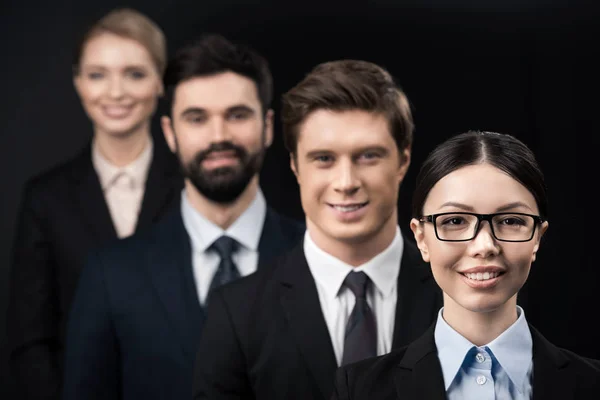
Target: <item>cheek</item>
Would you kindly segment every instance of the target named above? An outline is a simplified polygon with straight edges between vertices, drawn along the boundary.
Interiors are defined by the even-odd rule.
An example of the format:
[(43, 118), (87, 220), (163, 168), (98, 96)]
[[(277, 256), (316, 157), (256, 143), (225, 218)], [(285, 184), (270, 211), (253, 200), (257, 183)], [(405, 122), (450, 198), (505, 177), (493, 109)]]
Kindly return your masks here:
[(201, 128), (191, 128), (188, 126), (182, 127), (184, 126), (174, 125), (174, 134), (177, 144), (179, 153), (183, 155), (187, 159), (194, 157), (198, 152), (208, 148), (208, 143), (204, 139), (205, 135)]
[(247, 121), (243, 123), (230, 123), (229, 130), (232, 134), (237, 142), (247, 149), (251, 150), (252, 152), (263, 147), (262, 123), (259, 121), (253, 120), (251, 121)]
[(528, 275), (533, 259), (533, 248), (527, 248), (520, 251), (505, 252), (505, 256), (508, 264), (519, 274), (526, 276)]
[(378, 202), (382, 204), (383, 207), (396, 207), (398, 199), (398, 195), (397, 176), (389, 171), (383, 171), (375, 169), (362, 175), (362, 181), (367, 192), (373, 196), (373, 200), (377, 199)]
[(463, 251), (453, 248), (434, 238), (431, 240), (426, 240), (426, 244), (428, 251), (432, 272), (435, 274), (441, 275), (452, 271), (459, 262), (464, 253)]
[(143, 101), (148, 103), (152, 103), (156, 101), (158, 97), (158, 86), (154, 84), (149, 84), (145, 85), (137, 85), (131, 88), (130, 92), (131, 96), (135, 98), (140, 101)]
[(309, 178), (311, 179), (301, 181), (302, 196), (305, 200), (305, 202), (312, 204), (316, 204), (320, 202), (323, 196), (325, 189), (324, 185), (313, 178)]
[(309, 171), (301, 171), (298, 176), (298, 181), (300, 189), (302, 201), (305, 207), (314, 208), (318, 206), (324, 199), (324, 195), (327, 190), (327, 179), (321, 174)]
[(80, 95), (81, 99), (84, 104), (91, 104), (101, 99), (103, 91), (104, 91), (101, 85), (97, 84), (97, 85), (84, 84), (80, 89)]

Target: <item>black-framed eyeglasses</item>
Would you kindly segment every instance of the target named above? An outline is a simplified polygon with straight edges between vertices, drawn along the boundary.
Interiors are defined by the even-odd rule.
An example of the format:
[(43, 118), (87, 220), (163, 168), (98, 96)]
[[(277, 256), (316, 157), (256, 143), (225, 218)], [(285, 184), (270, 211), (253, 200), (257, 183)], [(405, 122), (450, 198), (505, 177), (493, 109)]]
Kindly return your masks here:
[(477, 235), (482, 221), (487, 221), (491, 228), (491, 232), (496, 240), (508, 242), (525, 242), (530, 241), (533, 237), (537, 226), (543, 223), (545, 219), (537, 215), (522, 213), (505, 213), (481, 214), (466, 212), (448, 212), (423, 216), (418, 220), (421, 222), (429, 222), (433, 224), (436, 236), (441, 241), (457, 242), (468, 241), (472, 240)]

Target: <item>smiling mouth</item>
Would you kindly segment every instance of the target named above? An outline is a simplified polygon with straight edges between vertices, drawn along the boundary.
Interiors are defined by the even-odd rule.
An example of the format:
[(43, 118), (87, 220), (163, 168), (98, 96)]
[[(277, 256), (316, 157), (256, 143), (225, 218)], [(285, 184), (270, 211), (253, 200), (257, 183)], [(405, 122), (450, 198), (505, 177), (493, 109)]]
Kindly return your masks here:
[(109, 117), (113, 117), (117, 118), (125, 116), (129, 114), (132, 108), (132, 106), (104, 106), (103, 109), (105, 114), (109, 116)]
[(207, 160), (211, 160), (228, 159), (238, 158), (235, 152), (233, 151), (215, 151), (210, 153), (209, 153), (206, 158)]
[(367, 202), (363, 202), (365, 203), (358, 203), (350, 205), (339, 205), (329, 204), (331, 207), (341, 212), (352, 212), (360, 209), (364, 207), (369, 203)]
[(466, 273), (462, 273), (460, 274), (464, 276), (471, 280), (476, 281), (483, 281), (490, 280), (496, 278), (505, 274), (504, 270), (498, 272), (490, 272)]

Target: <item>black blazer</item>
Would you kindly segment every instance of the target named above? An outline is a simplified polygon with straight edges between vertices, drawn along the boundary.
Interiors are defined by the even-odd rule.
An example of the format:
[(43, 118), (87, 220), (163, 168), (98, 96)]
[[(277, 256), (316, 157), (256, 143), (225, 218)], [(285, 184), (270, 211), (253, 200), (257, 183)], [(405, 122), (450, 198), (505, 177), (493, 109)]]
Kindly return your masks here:
[[(207, 321), (198, 351), (194, 375), (194, 399), (258, 399), (293, 400), (329, 399), (333, 391), (333, 383), (337, 364), (329, 333), (322, 311), (315, 282), (310, 271), (300, 242), (294, 250), (274, 263), (262, 272), (225, 286), (215, 292), (209, 303)], [(404, 237), (404, 249), (398, 281), (398, 295), (392, 348), (407, 344), (423, 333), (436, 317), (442, 301), (440, 292), (431, 274), (428, 264), (424, 263), (416, 246)]]
[[(192, 267), (192, 251), (189, 237), (183, 223), (180, 210), (176, 209), (150, 230), (117, 242), (103, 250), (92, 254), (82, 273), (69, 318), (65, 356), (64, 400), (141, 400), (186, 400), (191, 398), (193, 365), (205, 314), (198, 300)], [(268, 209), (259, 243), (259, 266), (290, 248), (301, 239), (304, 228), (303, 224), (284, 217)]]
[[(434, 338), (435, 323), (421, 337), (409, 345), (383, 356), (373, 358), (339, 368), (336, 374), (334, 400), (360, 399), (379, 400), (422, 400), (441, 400), (446, 399), (445, 387)], [(533, 400), (557, 399), (555, 400), (596, 399), (600, 398), (600, 361), (587, 359), (555, 346), (548, 341), (535, 329), (530, 325), (533, 342)]]
[[(58, 398), (61, 378), (65, 321), (85, 257), (90, 249), (117, 238), (116, 232), (91, 158), (91, 143), (84, 150), (75, 158), (32, 179), (26, 183), (19, 214), (12, 253), (12, 263), (10, 275), (10, 291), (7, 326), (12, 370), (19, 385), (19, 399)], [(142, 230), (159, 220), (172, 205), (178, 202), (183, 185), (183, 179), (179, 173), (177, 161), (164, 144), (155, 140), (154, 150), (136, 230)]]

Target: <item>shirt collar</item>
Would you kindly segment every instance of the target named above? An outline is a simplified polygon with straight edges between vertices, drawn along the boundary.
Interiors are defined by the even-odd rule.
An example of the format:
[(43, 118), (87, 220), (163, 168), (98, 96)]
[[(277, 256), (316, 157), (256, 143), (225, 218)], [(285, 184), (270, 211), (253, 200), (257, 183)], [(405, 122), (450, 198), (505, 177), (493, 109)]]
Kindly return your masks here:
[[(517, 389), (522, 392), (525, 385), (532, 356), (532, 337), (522, 308), (517, 305), (518, 320), (486, 346), (490, 351), (507, 374)], [(439, 311), (434, 334), (438, 355), (442, 370), (446, 391), (449, 388), (469, 351), (476, 346), (461, 335), (446, 323), (442, 316), (443, 308)]]
[(460, 368), (466, 355), (474, 345), (448, 325), (443, 318), (443, 306), (439, 311), (434, 333), (435, 344), (436, 344), (438, 356), (442, 370), (445, 386), (446, 391), (454, 379)]
[(370, 260), (360, 266), (354, 267), (321, 250), (312, 239), (309, 230), (306, 230), (304, 240), (304, 251), (309, 267), (314, 278), (325, 290), (326, 295), (333, 299), (338, 295), (344, 280), (350, 271), (363, 271), (371, 280), (375, 288), (385, 297), (391, 295), (397, 284), (403, 250), (403, 239), (397, 226), (395, 237), (389, 246)]
[(524, 311), (521, 307), (517, 306), (518, 320), (499, 336), (487, 345), (517, 389), (522, 392), (528, 376), (528, 372), (532, 357), (533, 342), (531, 332), (525, 317)]
[(227, 230), (225, 230), (213, 223), (195, 209), (188, 200), (184, 189), (181, 196), (181, 209), (184, 225), (191, 239), (195, 251), (204, 252), (221, 236), (225, 235), (235, 239), (239, 243), (246, 248), (253, 251), (257, 251), (260, 238), (266, 215), (266, 201), (260, 188), (255, 197), (248, 207), (234, 222)]
[(153, 149), (153, 142), (151, 137), (141, 154), (133, 162), (121, 167), (117, 167), (104, 157), (98, 148), (95, 139), (92, 144), (92, 161), (94, 168), (98, 174), (102, 190), (105, 190), (113, 185), (117, 177), (124, 173), (130, 177), (133, 188), (143, 187), (145, 183), (152, 159)]

